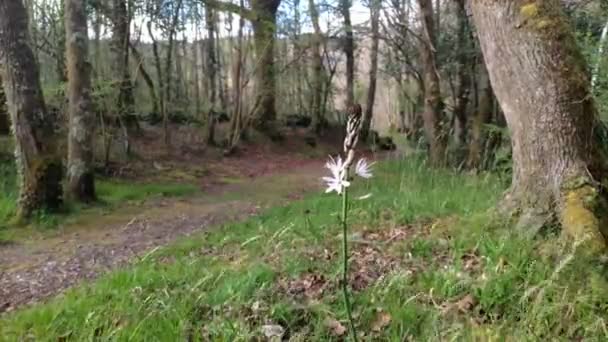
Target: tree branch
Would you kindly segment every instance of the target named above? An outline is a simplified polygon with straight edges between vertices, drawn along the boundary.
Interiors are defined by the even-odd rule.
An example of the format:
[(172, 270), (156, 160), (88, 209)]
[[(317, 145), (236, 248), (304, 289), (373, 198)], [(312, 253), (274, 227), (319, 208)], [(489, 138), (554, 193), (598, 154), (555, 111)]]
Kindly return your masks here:
[(229, 12), (239, 15), (246, 19), (250, 21), (255, 21), (259, 19), (259, 18), (256, 12), (252, 10), (230, 2), (213, 0), (200, 0), (204, 5), (208, 6), (220, 11)]

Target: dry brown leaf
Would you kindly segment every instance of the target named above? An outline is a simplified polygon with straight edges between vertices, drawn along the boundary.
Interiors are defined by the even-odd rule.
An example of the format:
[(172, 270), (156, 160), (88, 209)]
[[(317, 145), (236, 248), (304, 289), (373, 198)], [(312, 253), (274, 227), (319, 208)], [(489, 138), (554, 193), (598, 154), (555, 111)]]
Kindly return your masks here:
[(327, 318), (325, 321), (325, 326), (329, 328), (332, 335), (337, 336), (343, 336), (346, 332), (346, 328), (338, 321), (332, 318)]
[(377, 312), (375, 321), (372, 324), (372, 330), (376, 332), (378, 332), (382, 330), (390, 324), (392, 318), (390, 314), (384, 311), (381, 310)]
[(441, 312), (443, 315), (457, 311), (464, 313), (470, 312), (477, 304), (476, 299), (470, 294), (468, 294), (463, 297), (457, 301), (444, 304), (441, 307)]
[(476, 304), (476, 299), (470, 294), (468, 294), (462, 298), (457, 302), (455, 304), (456, 307), (460, 312), (465, 313), (470, 311), (474, 308)]

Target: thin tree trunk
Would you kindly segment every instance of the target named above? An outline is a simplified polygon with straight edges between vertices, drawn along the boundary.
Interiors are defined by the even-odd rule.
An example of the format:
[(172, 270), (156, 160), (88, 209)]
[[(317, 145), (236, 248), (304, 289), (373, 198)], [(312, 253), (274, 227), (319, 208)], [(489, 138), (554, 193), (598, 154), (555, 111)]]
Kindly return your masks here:
[(252, 0), (251, 5), (256, 17), (252, 22), (254, 34), (254, 45), (256, 56), (257, 64), (255, 68), (256, 87), (256, 103), (259, 103), (253, 115), (255, 128), (264, 133), (274, 140), (280, 140), (281, 138), (276, 122), (276, 87), (274, 55), (276, 24), (276, 16), (280, 0)]
[(19, 174), (20, 192), (16, 218), (20, 220), (27, 219), (37, 210), (56, 209), (62, 205), (63, 199), (62, 184), (63, 168), (58, 146), (58, 140), (48, 116), (41, 88), (39, 70), (29, 41), (27, 11), (22, 1), (0, 1), (0, 64), (3, 69), (3, 82), (12, 123), (15, 142), (16, 166)]
[(65, 8), (65, 0), (60, 0), (59, 5), (59, 9), (57, 25), (59, 26), (55, 28), (57, 33), (56, 48), (56, 68), (57, 78), (60, 83), (67, 83), (67, 77), (66, 57), (65, 53), (66, 41), (65, 15), (66, 17)]
[[(233, 62), (234, 71), (233, 74), (233, 112), (231, 118), (229, 138), (229, 144), (227, 154), (233, 153), (237, 147), (241, 137), (241, 133), (244, 128), (242, 115), (243, 109), (242, 90), (243, 92), (242, 79), (242, 68), (244, 63), (243, 54), (243, 31), (245, 22), (242, 14), (239, 18), (239, 24), (237, 40), (237, 49), (235, 58)], [(244, 8), (244, 0), (240, 0), (240, 8)]]
[(302, 60), (301, 25), (300, 0), (294, 0), (293, 4), (294, 14), (294, 31), (293, 50), (294, 68), (292, 81), (294, 85), (297, 109), (295, 110), (299, 113), (303, 113), (304, 109), (303, 100), (302, 100), (304, 92), (302, 79), (305, 77), (302, 65)]
[(145, 68), (143, 56), (141, 54), (132, 44), (130, 44), (131, 52), (136, 60), (139, 74), (141, 75), (148, 88), (149, 92), (150, 99), (152, 102), (152, 113), (159, 113), (159, 102), (154, 82), (152, 78)]
[(206, 139), (208, 145), (215, 145), (215, 140), (214, 136), (215, 130), (215, 120), (214, 113), (216, 109), (217, 87), (216, 70), (217, 66), (216, 59), (217, 55), (216, 55), (215, 24), (216, 20), (214, 12), (209, 6), (205, 10), (205, 20), (207, 28), (207, 60), (206, 58), (207, 66), (208, 99), (210, 106), (207, 117), (207, 135)]
[(420, 53), (424, 71), (424, 111), (423, 115), (424, 129), (429, 146), (429, 158), (431, 165), (438, 166), (442, 166), (445, 161), (445, 153), (447, 141), (447, 137), (441, 128), (441, 124), (444, 114), (444, 104), (441, 97), (439, 77), (436, 62), (436, 39), (434, 22), (432, 0), (418, 0), (422, 24), (422, 42), (420, 48)]
[(95, 18), (93, 21), (93, 30), (94, 34), (93, 47), (93, 54), (94, 70), (96, 75), (98, 76), (102, 74), (101, 66), (102, 61), (101, 52), (101, 43), (100, 45), (101, 37), (102, 15), (101, 11), (98, 7), (94, 9), (95, 14)]
[(469, 34), (468, 21), (465, 6), (465, 0), (456, 0), (458, 28), (458, 50), (457, 54), (458, 72), (458, 86), (456, 94), (454, 110), (455, 126), (455, 138), (457, 146), (462, 147), (466, 143), (467, 123), (467, 106), (469, 99), (471, 85), (471, 81), (470, 77), (471, 71), (468, 65), (471, 59), (470, 52), (473, 48), (470, 46), (471, 38)]
[(174, 44), (175, 48), (174, 50), (175, 70), (174, 74), (175, 76), (173, 79), (174, 96), (177, 101), (181, 104), (185, 99), (186, 101), (185, 89), (183, 86), (183, 82), (186, 78), (184, 73), (183, 60), (184, 55), (182, 55), (183, 50), (182, 46), (184, 45), (183, 41), (176, 39), (176, 41)]
[(118, 96), (117, 101), (118, 113), (122, 120), (130, 127), (138, 124), (133, 120), (134, 104), (133, 87), (129, 72), (129, 62), (130, 18), (128, 12), (126, 0), (114, 0), (114, 22), (114, 27), (112, 39), (112, 47), (114, 58), (112, 70), (114, 70), (114, 81), (118, 86)]
[(217, 77), (218, 83), (218, 96), (219, 104), (224, 111), (228, 106), (226, 95), (229, 93), (228, 88), (227, 76), (224, 70), (224, 55), (223, 55), (220, 42), (222, 42), (219, 31), (217, 28), (218, 22), (216, 19), (215, 23), (216, 27), (216, 37), (215, 41), (216, 49), (215, 47), (217, 57), (216, 58)]
[(343, 50), (346, 57), (346, 99), (345, 108), (351, 108), (355, 101), (354, 94), (354, 79), (355, 75), (354, 68), (355, 70), (354, 51), (354, 41), (350, 10), (352, 6), (352, 0), (340, 0), (340, 10), (343, 17), (345, 34)]
[(166, 52), (164, 73), (165, 79), (163, 83), (164, 100), (165, 108), (163, 118), (163, 124), (164, 140), (166, 148), (169, 149), (171, 140), (169, 126), (169, 114), (166, 106), (172, 103), (171, 80), (171, 68), (173, 61), (174, 39), (175, 33), (179, 18), (179, 14), (183, 0), (178, 0), (178, 1), (174, 10), (170, 28), (169, 27), (167, 52)]
[(160, 111), (160, 114), (163, 119), (167, 116), (166, 112), (165, 97), (165, 83), (162, 70), (160, 56), (158, 49), (158, 44), (153, 33), (152, 26), (152, 22), (147, 22), (148, 31), (149, 35), (152, 41), (152, 48), (154, 59), (154, 64), (160, 93), (158, 97), (158, 107)]
[[(0, 86), (0, 131), (0, 135), (8, 135), (10, 132), (10, 126), (9, 115), (6, 102), (6, 97), (3, 86)], [(0, 76), (0, 85), (2, 84), (2, 79)]]
[(312, 129), (318, 134), (320, 133), (324, 125), (324, 119), (322, 115), (323, 78), (323, 59), (321, 54), (321, 50), (323, 37), (319, 22), (319, 13), (314, 0), (309, 0), (309, 10), (314, 30), (312, 46), (312, 70), (313, 74), (312, 79)]
[[(200, 23), (199, 17), (200, 16), (196, 15), (194, 24), (195, 37), (192, 43), (191, 49), (192, 48), (191, 52), (193, 57), (192, 67), (191, 72), (193, 76), (194, 87), (195, 109), (195, 117), (199, 117), (201, 110), (201, 102), (200, 98), (201, 94), (200, 90), (199, 65), (199, 52), (197, 44), (199, 44), (200, 38), (200, 29), (199, 31)], [(198, 11), (198, 4), (197, 6), (197, 13)]]
[(93, 132), (95, 116), (93, 109), (91, 97), (91, 66), (88, 60), (88, 35), (86, 9), (85, 0), (65, 0), (66, 49), (68, 80), (69, 118), (68, 156), (67, 179), (67, 187), (71, 197), (81, 202), (89, 202), (96, 199), (95, 189), (93, 159)]
[(485, 128), (484, 126), (492, 121), (493, 107), (493, 93), (489, 78), (485, 66), (481, 66), (481, 87), (478, 104), (474, 114), (471, 126), (471, 138), (469, 142), (467, 164), (467, 168), (470, 169), (476, 170), (481, 168), (484, 157), (484, 148), (486, 139)]
[(379, 30), (379, 24), (381, 5), (381, 0), (371, 0), (370, 4), (372, 44), (370, 54), (370, 62), (369, 83), (365, 111), (362, 124), (361, 137), (362, 141), (366, 141), (369, 135), (373, 116), (373, 109), (375, 101), (378, 69)]
[(555, 214), (559, 219), (565, 234), (585, 243), (587, 251), (602, 251), (606, 248), (605, 231), (608, 215), (605, 191), (599, 186), (606, 175), (603, 152), (596, 140), (598, 132), (602, 129), (590, 88), (590, 79), (584, 59), (577, 46), (576, 41), (559, 0), (548, 0), (533, 2), (514, 0), (491, 1), (473, 0), (471, 6), (481, 45), (494, 91), (504, 113), (511, 135), (513, 154), (513, 176), (511, 188), (506, 197), (503, 208), (521, 212), (520, 226), (529, 230), (539, 227)]

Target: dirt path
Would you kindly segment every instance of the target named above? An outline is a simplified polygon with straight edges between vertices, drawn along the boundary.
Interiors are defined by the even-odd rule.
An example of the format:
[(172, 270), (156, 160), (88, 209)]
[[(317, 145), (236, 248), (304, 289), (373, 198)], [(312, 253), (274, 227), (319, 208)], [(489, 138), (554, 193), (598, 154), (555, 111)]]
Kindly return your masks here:
[(275, 173), (253, 178), (244, 183), (221, 186), (210, 193), (191, 198), (154, 200), (137, 207), (122, 208), (112, 213), (111, 217), (101, 217), (93, 224), (65, 227), (55, 236), (33, 241), (20, 242), (15, 244), (0, 246), (0, 313), (11, 311), (21, 306), (53, 296), (83, 280), (96, 278), (103, 273), (142, 257), (159, 247), (171, 242), (177, 238), (201, 231), (222, 223), (242, 219), (255, 214), (262, 208), (297, 198), (305, 192), (318, 189), (322, 168), (321, 161), (310, 160), (305, 164)]

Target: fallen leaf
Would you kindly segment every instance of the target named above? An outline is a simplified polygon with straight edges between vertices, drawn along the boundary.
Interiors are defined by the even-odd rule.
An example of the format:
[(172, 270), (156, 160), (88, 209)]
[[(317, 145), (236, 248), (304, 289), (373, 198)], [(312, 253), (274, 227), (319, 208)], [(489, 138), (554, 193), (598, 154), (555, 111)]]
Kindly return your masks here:
[(390, 314), (384, 311), (381, 310), (377, 312), (375, 321), (372, 324), (372, 330), (376, 332), (378, 332), (382, 330), (390, 324), (391, 320), (392, 319)]
[(468, 294), (455, 302), (448, 303), (443, 305), (441, 311), (443, 315), (457, 311), (464, 313), (470, 312), (477, 304), (476, 299), (472, 295)]
[(338, 321), (332, 318), (327, 318), (325, 321), (325, 325), (329, 328), (333, 336), (343, 336), (346, 332), (346, 328)]
[(471, 310), (475, 307), (476, 303), (475, 299), (472, 295), (468, 294), (466, 296), (461, 299), (456, 303), (456, 307), (457, 307), (459, 311), (464, 312), (462, 313), (467, 312)]

